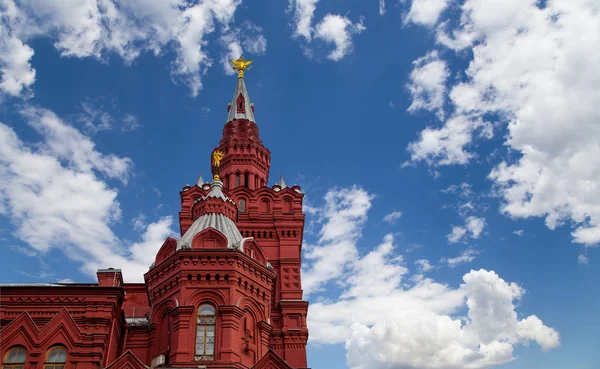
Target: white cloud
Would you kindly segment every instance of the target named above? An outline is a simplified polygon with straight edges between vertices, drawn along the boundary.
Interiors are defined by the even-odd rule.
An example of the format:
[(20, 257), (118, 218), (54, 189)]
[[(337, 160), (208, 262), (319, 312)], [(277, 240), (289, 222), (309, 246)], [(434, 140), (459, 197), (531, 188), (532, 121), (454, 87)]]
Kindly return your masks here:
[(393, 224), (402, 216), (402, 212), (398, 211), (394, 211), (384, 216), (383, 220), (388, 223)]
[(479, 238), (485, 227), (485, 219), (480, 217), (470, 216), (466, 218), (466, 227), (470, 234), (471, 238), (475, 239)]
[[(458, 73), (466, 77), (450, 87), (448, 95), (454, 107), (454, 112), (441, 128), (427, 127), (409, 147), (413, 161), (425, 160), (432, 165), (466, 164), (476, 156), (472, 151), (478, 137), (489, 138), (493, 132), (484, 122), (485, 117), (494, 116), (508, 129), (503, 141), (509, 154), (489, 173), (503, 201), (502, 211), (509, 216), (519, 218), (544, 217), (548, 228), (552, 229), (566, 223), (574, 224), (573, 241), (589, 247), (599, 245), (600, 236), (600, 172), (589, 169), (600, 166), (600, 112), (597, 108), (600, 102), (600, 48), (600, 3), (591, 0), (549, 1), (543, 8), (535, 0), (470, 0), (459, 6), (461, 22), (453, 27), (450, 22), (442, 22), (438, 29), (438, 42), (465, 54), (464, 49), (471, 51), (473, 56), (467, 69)], [(483, 127), (487, 134), (478, 135)]]
[(122, 120), (122, 124), (121, 131), (124, 132), (130, 132), (134, 131), (138, 129), (142, 126), (137, 117), (130, 113), (128, 113), (123, 116)]
[(462, 241), (464, 241), (467, 236), (471, 238), (476, 239), (480, 237), (482, 233), (485, 228), (485, 219), (480, 217), (473, 216), (469, 216), (465, 218), (465, 226), (453, 226), (451, 233), (447, 235), (447, 238), (450, 243), (456, 243)]
[(517, 230), (513, 231), (513, 235), (514, 234), (520, 237), (524, 235), (525, 231), (522, 229)]
[(13, 96), (18, 96), (35, 82), (36, 70), (32, 68), (29, 61), (33, 57), (34, 53), (33, 49), (16, 38), (8, 36), (4, 37), (0, 36), (0, 71), (2, 75), (0, 83), (0, 89), (5, 92)]
[(294, 20), (295, 24), (294, 37), (303, 37), (305, 40), (310, 42), (312, 37), (312, 22), (316, 8), (316, 4), (317, 4), (319, 0), (289, 0), (289, 10), (294, 10)]
[(412, 102), (408, 109), (409, 112), (414, 112), (421, 109), (427, 110), (435, 113), (438, 118), (444, 120), (444, 111), (443, 109), (446, 89), (445, 85), (446, 81), (449, 76), (449, 71), (445, 62), (439, 58), (437, 51), (432, 51), (425, 56), (418, 59), (413, 62), (414, 67), (410, 75), (407, 88), (411, 94)]
[(106, 131), (111, 130), (119, 125), (121, 132), (129, 132), (134, 131), (141, 127), (141, 124), (136, 116), (130, 113), (120, 114), (117, 101), (113, 96), (102, 96), (92, 99), (86, 99), (80, 103), (80, 112), (75, 115), (75, 120), (79, 122), (83, 126), (83, 130), (87, 133), (93, 135), (101, 131)]
[(171, 234), (172, 218), (166, 217), (145, 227), (141, 242), (127, 246), (111, 231), (111, 226), (120, 220), (121, 212), (116, 189), (110, 187), (102, 178), (116, 178), (126, 182), (131, 170), (131, 159), (99, 153), (91, 140), (73, 127), (68, 125), (50, 111), (33, 107), (24, 109), (24, 118), (42, 137), (41, 143), (25, 144), (9, 126), (0, 122), (0, 196), (6, 208), (5, 214), (15, 226), (15, 235), (38, 253), (43, 253), (55, 248), (62, 251), (65, 255), (81, 265), (84, 273), (94, 277), (97, 268), (113, 267), (123, 269), (127, 281), (142, 281), (143, 275), (167, 235)]
[(434, 265), (433, 267), (428, 260), (424, 259), (420, 259), (415, 261), (415, 264), (418, 268), (419, 273), (424, 273), (430, 271), (434, 269)]
[(578, 263), (581, 264), (588, 265), (589, 261), (588, 257), (586, 255), (582, 254), (581, 254), (579, 255), (578, 256)]
[(481, 118), (474, 119), (464, 116), (451, 116), (441, 128), (429, 127), (420, 132), (420, 136), (417, 141), (411, 142), (408, 147), (413, 162), (423, 160), (432, 166), (459, 164), (466, 164), (477, 155), (467, 150), (467, 148), (472, 142), (475, 137), (481, 137), (490, 138), (492, 135), (492, 127), (490, 123), (484, 122)]
[(379, 13), (380, 15), (384, 15), (386, 12), (386, 5), (385, 0), (379, 0)]
[[(514, 360), (513, 350), (516, 345), (536, 342), (545, 350), (556, 347), (559, 342), (558, 333), (545, 325), (534, 315), (519, 320), (515, 305), (525, 293), (518, 284), (505, 282), (493, 271), (473, 270), (463, 276), (464, 283), (457, 289), (418, 274), (410, 275), (401, 255), (397, 254), (393, 234), (386, 235), (381, 244), (362, 256), (356, 251), (355, 243), (359, 241), (371, 196), (363, 190), (351, 189), (336, 189), (328, 192), (324, 209), (323, 228), (319, 234), (330, 234), (328, 241), (312, 247), (311, 252), (320, 255), (336, 255), (330, 244), (336, 242), (340, 235), (352, 233), (351, 252), (347, 253), (343, 263), (333, 263), (341, 266), (333, 274), (342, 290), (337, 297), (330, 292), (321, 296), (313, 287), (311, 293), (316, 295), (311, 303), (308, 318), (311, 344), (334, 344), (345, 343), (347, 364), (350, 368), (363, 369), (395, 368), (456, 369), (463, 368), (482, 369)], [(433, 269), (426, 259), (416, 261), (419, 273)], [(339, 210), (347, 215), (338, 215)], [(417, 281), (412, 286), (408, 281)]]
[[(16, 3), (12, 0), (1, 0), (0, 5), (2, 28), (7, 30), (0, 35), (0, 70), (2, 74), (1, 90), (14, 96), (20, 96), (35, 81), (35, 72), (30, 63), (33, 51), (27, 44), (31, 39), (48, 36), (63, 56), (82, 58), (90, 57), (105, 61), (111, 53), (117, 54), (127, 64), (132, 63), (142, 52), (150, 51), (158, 56), (172, 49), (176, 55), (172, 65), (171, 74), (174, 81), (183, 83), (189, 87), (194, 97), (202, 87), (202, 77), (213, 63), (207, 52), (208, 36), (216, 31), (224, 35), (231, 30), (234, 14), (241, 0), (186, 2), (175, 0), (96, 0), (68, 2), (59, 0), (37, 1), (30, 0)], [(249, 51), (260, 48), (259, 43), (265, 44), (264, 36), (256, 37), (256, 43), (247, 45)]]
[[(357, 23), (353, 23), (348, 17), (337, 14), (326, 14), (320, 22), (314, 28), (312, 24), (318, 0), (290, 0), (288, 11), (293, 11), (294, 31), (294, 38), (302, 37), (308, 45), (315, 38), (327, 43), (334, 44), (334, 49), (328, 54), (327, 58), (334, 61), (338, 61), (351, 52), (353, 44), (352, 35), (362, 33), (366, 28), (363, 21), (363, 16)], [(304, 55), (309, 58), (314, 58), (314, 51), (305, 45), (304, 50)]]
[(233, 69), (230, 60), (233, 60), (244, 54), (244, 49), (247, 53), (261, 55), (266, 54), (267, 40), (262, 34), (262, 28), (259, 27), (248, 21), (243, 22), (241, 27), (233, 28), (221, 37), (221, 43), (226, 47), (227, 52), (222, 55), (221, 63), (226, 73), (231, 75), (236, 73)]
[(96, 170), (109, 177), (118, 179), (126, 183), (130, 174), (130, 170), (132, 163), (131, 159), (118, 157), (112, 154), (104, 155), (95, 150), (95, 144), (87, 137), (75, 128), (66, 124), (52, 112), (48, 110), (34, 107), (27, 107), (22, 112), (25, 118), (32, 127), (45, 138), (42, 146), (45, 152), (55, 157), (60, 160), (65, 160), (68, 167), (78, 171), (87, 173)]
[(446, 263), (449, 267), (453, 268), (460, 264), (472, 262), (476, 257), (479, 253), (479, 252), (473, 249), (469, 248), (465, 250), (460, 254), (460, 255), (454, 258), (445, 258), (441, 259), (441, 263)]
[(466, 236), (467, 232), (466, 228), (459, 226), (453, 226), (452, 229), (451, 233), (447, 235), (447, 238), (450, 243), (456, 243), (463, 239)]
[(339, 190), (335, 189), (328, 191), (325, 197), (325, 206), (320, 210), (324, 223), (320, 230), (317, 245), (304, 245), (304, 260), (311, 265), (303, 271), (302, 285), (306, 296), (321, 289), (324, 284), (340, 276), (346, 264), (355, 259), (357, 254), (356, 241), (362, 234), (362, 227), (367, 219), (367, 212), (371, 206), (371, 201), (373, 197), (360, 187), (353, 187)]
[(404, 22), (410, 22), (427, 26), (434, 26), (437, 22), (441, 14), (449, 4), (450, 0), (412, 0), (410, 11), (405, 18)]
[(349, 19), (343, 16), (335, 14), (327, 14), (320, 23), (316, 26), (315, 37), (320, 39), (326, 42), (335, 44), (335, 48), (328, 56), (328, 58), (334, 61), (339, 61), (352, 50), (352, 35), (360, 33), (366, 29), (361, 18), (360, 22), (356, 23), (352, 23)]

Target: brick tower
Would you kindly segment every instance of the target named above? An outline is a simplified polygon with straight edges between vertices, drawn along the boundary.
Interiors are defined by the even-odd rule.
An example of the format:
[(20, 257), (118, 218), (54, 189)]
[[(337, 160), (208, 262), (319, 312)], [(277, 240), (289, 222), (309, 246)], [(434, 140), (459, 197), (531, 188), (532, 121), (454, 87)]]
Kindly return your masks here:
[(181, 210), (179, 214), (181, 238), (166, 238), (142, 284), (124, 283), (121, 271), (113, 268), (98, 270), (98, 284), (1, 285), (0, 335), (2, 339), (0, 353), (5, 365), (30, 369), (44, 369), (50, 364), (55, 368), (99, 369), (144, 369), (150, 367), (223, 369), (228, 368), (283, 369), (307, 368), (306, 345), (308, 334), (306, 322), (308, 303), (302, 300), (301, 275), (301, 250), (304, 222), (302, 207), (303, 196), (298, 186), (287, 187), (282, 179), (271, 187), (267, 187), (270, 165), (270, 153), (260, 139), (244, 77), (250, 63), (242, 58), (232, 62), (239, 74), (220, 143), (211, 154), (212, 180), (207, 184), (200, 178), (195, 186), (185, 186), (181, 192)]

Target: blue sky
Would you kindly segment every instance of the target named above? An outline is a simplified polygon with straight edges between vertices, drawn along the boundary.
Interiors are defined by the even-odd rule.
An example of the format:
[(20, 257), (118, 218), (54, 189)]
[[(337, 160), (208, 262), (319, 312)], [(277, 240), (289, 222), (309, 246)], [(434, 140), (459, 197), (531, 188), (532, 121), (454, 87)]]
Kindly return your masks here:
[(94, 282), (96, 268), (121, 267), (129, 281), (139, 281), (166, 236), (178, 233), (179, 190), (210, 171), (209, 153), (218, 144), (236, 79), (222, 62), (241, 53), (255, 63), (246, 80), (263, 143), (272, 151), (271, 185), (283, 174), (287, 184), (299, 183), (305, 193), (306, 221), (303, 284), (309, 302), (309, 365), (313, 368), (597, 368), (599, 339), (597, 246), (600, 241), (600, 71), (600, 6), (593, 0), (403, 0), (362, 1), (320, 0), (262, 1), (127, 1), (48, 2), (0, 0), (0, 235), (1, 239), (0, 278), (3, 282)]

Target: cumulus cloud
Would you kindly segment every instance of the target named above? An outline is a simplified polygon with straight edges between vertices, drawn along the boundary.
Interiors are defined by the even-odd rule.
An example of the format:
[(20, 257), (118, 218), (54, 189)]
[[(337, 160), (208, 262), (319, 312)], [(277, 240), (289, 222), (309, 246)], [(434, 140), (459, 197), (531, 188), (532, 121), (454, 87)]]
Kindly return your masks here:
[(363, 23), (362, 19), (357, 23), (353, 23), (346, 17), (334, 14), (327, 14), (320, 23), (316, 26), (315, 37), (329, 43), (333, 43), (336, 47), (329, 53), (328, 58), (334, 61), (339, 61), (351, 51), (352, 47), (352, 35), (363, 32), (366, 28)]
[[(207, 51), (208, 36), (216, 31), (224, 35), (231, 31), (235, 12), (241, 1), (237, 0), (182, 2), (178, 0), (98, 0), (67, 2), (57, 0), (16, 2), (12, 0), (0, 0), (0, 20), (3, 31), (0, 35), (0, 70), (2, 77), (0, 88), (3, 92), (18, 97), (34, 83), (35, 71), (30, 62), (34, 52), (27, 43), (36, 38), (48, 36), (62, 56), (81, 58), (90, 57), (105, 61), (110, 54), (116, 54), (127, 64), (132, 63), (143, 51), (160, 55), (173, 50), (175, 55), (171, 70), (172, 79), (188, 86), (195, 97), (202, 87), (202, 77), (213, 63)], [(266, 44), (263, 36), (256, 36), (257, 43), (242, 44), (247, 52), (262, 51), (261, 43)]]
[[(351, 52), (353, 44), (352, 36), (362, 32), (366, 29), (362, 16), (358, 22), (354, 23), (347, 17), (337, 14), (326, 14), (320, 22), (314, 27), (313, 22), (314, 14), (318, 0), (290, 0), (288, 12), (293, 12), (294, 30), (294, 38), (301, 38), (308, 44), (314, 39), (318, 39), (327, 44), (334, 44), (334, 49), (327, 54), (327, 58), (334, 61), (338, 61)], [(313, 50), (307, 47), (303, 53), (310, 58), (314, 56)]]
[(302, 284), (304, 292), (308, 295), (322, 288), (324, 284), (341, 275), (347, 263), (356, 258), (357, 252), (356, 243), (362, 234), (362, 227), (367, 219), (367, 212), (371, 206), (371, 201), (373, 197), (360, 187), (353, 187), (344, 189), (332, 189), (324, 196), (325, 204), (320, 211), (324, 223), (319, 232), (319, 237), (316, 245), (304, 245), (304, 258), (310, 263), (310, 267), (303, 270)]
[(446, 62), (440, 59), (437, 51), (432, 51), (425, 56), (418, 59), (413, 62), (414, 67), (409, 77), (409, 82), (407, 86), (412, 98), (412, 102), (408, 109), (409, 112), (414, 112), (421, 109), (427, 110), (435, 113), (438, 118), (444, 120), (444, 113), (443, 108), (446, 89), (445, 83), (449, 75), (449, 71), (446, 65)]
[(579, 254), (581, 255), (578, 255), (578, 263), (581, 264), (587, 265), (589, 264), (589, 260), (587, 256), (583, 254)]
[(380, 15), (384, 15), (386, 12), (386, 5), (385, 0), (379, 0), (379, 13)]
[(464, 240), (468, 237), (475, 239), (480, 237), (485, 227), (485, 219), (480, 217), (472, 216), (468, 216), (465, 220), (465, 226), (453, 226), (451, 233), (447, 235), (447, 238), (450, 243), (456, 243)]
[(406, 22), (410, 22), (427, 26), (434, 26), (437, 22), (441, 14), (449, 4), (450, 0), (412, 0), (410, 9), (404, 20)]
[(42, 139), (37, 144), (27, 144), (18, 137), (14, 130), (4, 123), (0, 123), (0, 198), (6, 210), (4, 214), (9, 217), (15, 227), (15, 235), (38, 253), (43, 253), (55, 248), (64, 252), (66, 256), (81, 264), (83, 272), (91, 276), (95, 274), (96, 269), (108, 267), (122, 268), (128, 281), (141, 281), (151, 262), (148, 255), (155, 255), (167, 235), (171, 234), (172, 218), (166, 217), (139, 228), (143, 233), (141, 242), (128, 245), (114, 234), (110, 227), (121, 220), (120, 204), (117, 199), (118, 191), (107, 184), (105, 178), (114, 178), (125, 182), (130, 175), (132, 164), (131, 160), (111, 154), (106, 155), (97, 151), (93, 142), (79, 131), (66, 123), (50, 111), (35, 107), (28, 107), (23, 110), (24, 120), (38, 132)]
[[(382, 243), (362, 255), (353, 246), (360, 240), (365, 217), (372, 198), (367, 192), (354, 187), (349, 189), (337, 189), (329, 191), (324, 206), (322, 225), (330, 235), (353, 234), (351, 251), (334, 274), (342, 290), (337, 297), (328, 294), (326, 299), (320, 299), (319, 291), (312, 289), (316, 301), (311, 302), (308, 324), (311, 332), (310, 341), (319, 344), (345, 343), (347, 364), (351, 368), (363, 369), (396, 368), (463, 368), (482, 369), (514, 360), (513, 351), (516, 345), (537, 342), (545, 351), (559, 345), (559, 334), (534, 315), (519, 319), (515, 304), (524, 296), (524, 289), (519, 285), (505, 281), (493, 271), (473, 270), (463, 276), (463, 283), (455, 288), (417, 274), (411, 276), (402, 256), (397, 253), (398, 248), (392, 234), (384, 235)], [(312, 253), (333, 256), (331, 245), (337, 243), (337, 237), (332, 237), (311, 248)], [(427, 260), (416, 261), (420, 273), (433, 268)], [(306, 259), (312, 268), (323, 259)], [(338, 216), (336, 209), (342, 210), (347, 216)]]
[(491, 123), (487, 122), (480, 118), (471, 119), (470, 117), (462, 116), (451, 116), (444, 124), (441, 128), (430, 126), (421, 131), (417, 140), (409, 144), (408, 148), (413, 162), (422, 160), (433, 166), (457, 164), (466, 164), (477, 155), (467, 149), (476, 137), (490, 138), (493, 134)]
[(573, 241), (589, 247), (600, 244), (600, 172), (588, 169), (600, 166), (600, 111), (596, 108), (600, 103), (600, 48), (600, 3), (591, 0), (549, 1), (543, 5), (535, 1), (469, 0), (457, 7), (461, 21), (457, 23), (442, 21), (437, 28), (437, 42), (464, 55), (464, 49), (469, 50), (472, 57), (467, 68), (458, 72), (466, 77), (447, 88), (453, 111), (442, 127), (427, 127), (409, 147), (413, 161), (424, 161), (433, 166), (469, 163), (476, 156), (473, 150), (478, 140), (493, 137), (493, 131), (486, 119), (493, 117), (507, 133), (503, 137), (507, 153), (489, 174), (503, 202), (501, 212), (515, 218), (543, 217), (549, 229), (568, 223), (574, 224)]
[(520, 237), (524, 235), (525, 231), (522, 229), (517, 230), (513, 231), (513, 235), (514, 234)]
[(396, 223), (397, 220), (402, 216), (402, 212), (398, 211), (394, 211), (390, 213), (385, 215), (383, 219), (386, 222), (392, 224)]

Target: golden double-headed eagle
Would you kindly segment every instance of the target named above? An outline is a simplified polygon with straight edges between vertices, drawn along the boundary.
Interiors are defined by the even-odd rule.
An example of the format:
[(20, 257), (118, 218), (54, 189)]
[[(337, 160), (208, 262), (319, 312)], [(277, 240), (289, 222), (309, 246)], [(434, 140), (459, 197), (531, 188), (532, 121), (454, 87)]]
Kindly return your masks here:
[(231, 60), (232, 68), (233, 70), (237, 70), (238, 72), (238, 78), (243, 78), (244, 76), (244, 72), (250, 69), (251, 67), (252, 62), (251, 60), (247, 60), (242, 56), (241, 56), (236, 60)]

